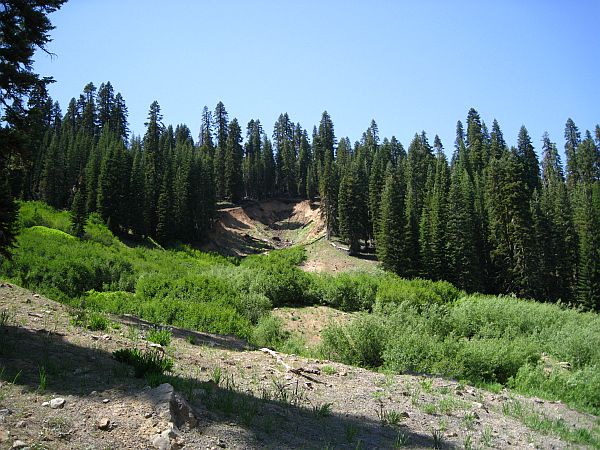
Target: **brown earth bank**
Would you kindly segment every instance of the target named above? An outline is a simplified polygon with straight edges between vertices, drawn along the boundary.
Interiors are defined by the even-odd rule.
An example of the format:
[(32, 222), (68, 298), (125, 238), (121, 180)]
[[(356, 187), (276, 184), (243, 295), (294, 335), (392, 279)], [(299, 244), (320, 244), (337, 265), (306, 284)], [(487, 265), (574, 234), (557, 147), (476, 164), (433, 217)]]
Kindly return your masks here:
[[(404, 447), (425, 448), (579, 448), (562, 441), (551, 431), (545, 433), (529, 428), (506, 412), (517, 406), (547, 420), (560, 421), (569, 429), (590, 429), (598, 425), (597, 417), (575, 411), (560, 403), (522, 397), (506, 391), (493, 393), (446, 379), (424, 376), (384, 374), (331, 362), (250, 349), (245, 342), (236, 338), (172, 328), (173, 338), (165, 353), (175, 361), (169, 384), (151, 388), (146, 380), (134, 378), (130, 368), (114, 359), (112, 352), (118, 349), (149, 347), (144, 338), (149, 324), (132, 317), (112, 317), (113, 324), (108, 331), (92, 331), (73, 325), (69, 308), (37, 294), (7, 283), (0, 283), (0, 448), (105, 449), (187, 448), (192, 449), (284, 449), (307, 448), (388, 449)], [(311, 321), (324, 312), (310, 310)]]
[(276, 199), (261, 201), (247, 201), (240, 206), (219, 208), (217, 212), (217, 220), (213, 230), (209, 234), (208, 242), (201, 248), (204, 250), (234, 256), (243, 256), (298, 244), (308, 243), (324, 235), (325, 225), (322, 219), (318, 202), (311, 202), (307, 200)]

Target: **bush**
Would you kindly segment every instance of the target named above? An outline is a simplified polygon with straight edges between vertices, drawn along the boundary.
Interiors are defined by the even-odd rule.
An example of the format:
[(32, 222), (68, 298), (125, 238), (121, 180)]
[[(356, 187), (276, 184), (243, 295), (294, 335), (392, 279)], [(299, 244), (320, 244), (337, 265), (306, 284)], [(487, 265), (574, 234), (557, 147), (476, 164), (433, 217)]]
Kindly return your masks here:
[(173, 367), (173, 360), (167, 357), (159, 351), (153, 350), (142, 351), (138, 349), (120, 349), (113, 352), (114, 358), (118, 361), (133, 366), (135, 377), (140, 378), (150, 374), (160, 374), (171, 371)]
[(260, 318), (257, 325), (253, 330), (250, 340), (251, 344), (257, 347), (263, 348), (263, 347), (275, 349), (279, 349), (289, 336), (289, 333), (285, 332), (282, 327), (282, 320), (272, 315), (267, 315)]
[(381, 280), (377, 289), (377, 293), (375, 301), (375, 310), (384, 313), (391, 313), (401, 304), (406, 304), (415, 308), (420, 311), (432, 305), (452, 304), (459, 296), (461, 292), (450, 283), (446, 282), (436, 282), (420, 279), (406, 280), (393, 275), (388, 275)]
[(388, 340), (387, 326), (382, 317), (366, 314), (361, 314), (346, 326), (330, 325), (323, 330), (322, 352), (329, 359), (337, 360), (346, 363), (366, 367), (379, 367), (383, 362), (383, 352)]
[(335, 276), (329, 275), (315, 276), (315, 291), (319, 298), (321, 303), (344, 311), (367, 311), (371, 309), (375, 301), (375, 298), (379, 283), (379, 279), (372, 275), (360, 273), (351, 274), (347, 273), (343, 273)]

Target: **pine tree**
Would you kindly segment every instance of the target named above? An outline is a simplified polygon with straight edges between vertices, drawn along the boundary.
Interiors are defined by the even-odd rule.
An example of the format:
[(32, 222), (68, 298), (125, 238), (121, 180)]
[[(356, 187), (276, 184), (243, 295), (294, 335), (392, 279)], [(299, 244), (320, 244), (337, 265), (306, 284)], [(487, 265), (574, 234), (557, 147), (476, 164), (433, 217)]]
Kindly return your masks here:
[(366, 178), (362, 161), (358, 158), (348, 167), (344, 171), (340, 181), (337, 206), (339, 230), (340, 237), (349, 244), (349, 254), (353, 255), (358, 253), (360, 249), (360, 239), (365, 239), (368, 229), (367, 202), (368, 198)]
[(228, 114), (223, 103), (218, 101), (214, 114), (214, 120), (217, 142), (213, 163), (214, 163), (214, 176), (216, 195), (218, 199), (224, 198), (226, 194), (225, 163), (225, 157), (227, 145), (227, 140), (229, 125)]
[(127, 196), (127, 209), (129, 213), (128, 224), (135, 236), (148, 236), (149, 229), (145, 220), (145, 189), (144, 156), (142, 153), (142, 145), (139, 137), (133, 136), (131, 141), (132, 164), (129, 183), (129, 192)]
[(164, 128), (161, 122), (162, 118), (158, 102), (154, 101), (150, 106), (146, 132), (143, 139), (143, 161), (142, 161), (144, 176), (144, 228), (149, 234), (153, 234), (156, 229), (157, 220), (156, 215), (157, 203), (160, 190), (161, 177), (160, 176), (160, 153), (159, 141)]
[(577, 149), (581, 141), (581, 136), (579, 131), (573, 120), (570, 118), (566, 121), (564, 134), (565, 142), (566, 168), (566, 179), (569, 189), (572, 190), (578, 182), (579, 178), (577, 163)]
[(405, 276), (410, 271), (409, 267), (411, 263), (407, 258), (406, 240), (404, 239), (405, 225), (404, 197), (405, 187), (405, 183), (402, 177), (403, 168), (402, 164), (396, 169), (389, 163), (386, 171), (385, 182), (381, 200), (380, 219), (379, 233), (376, 237), (377, 246), (376, 248), (378, 258), (384, 268), (393, 272), (401, 276)]
[(338, 169), (332, 157), (328, 156), (319, 176), (320, 183), (319, 188), (321, 203), (321, 210), (325, 220), (326, 226), (326, 236), (329, 241), (332, 234), (336, 234), (338, 229), (337, 216), (338, 218), (338, 204), (339, 186)]
[(540, 178), (539, 163), (528, 133), (525, 127), (523, 125), (519, 132), (516, 152), (516, 156), (521, 165), (522, 165), (524, 178), (529, 195), (532, 195), (535, 189), (540, 190)]
[(86, 201), (85, 185), (85, 179), (82, 177), (79, 188), (76, 191), (73, 201), (71, 212), (71, 221), (73, 233), (78, 237), (83, 237), (85, 225), (86, 224), (87, 216), (85, 205)]
[(241, 144), (242, 139), (241, 134), (241, 129), (236, 118), (234, 118), (229, 125), (224, 166), (225, 174), (225, 195), (231, 202), (236, 203), (242, 199), (244, 189), (242, 173), (243, 148)]
[(65, 184), (65, 161), (64, 150), (59, 143), (60, 136), (55, 133), (48, 149), (46, 155), (40, 181), (40, 193), (43, 200), (55, 208), (61, 208), (65, 206), (66, 199)]
[(492, 247), (491, 255), (499, 277), (498, 284), (502, 292), (513, 293), (523, 296), (534, 296), (537, 286), (535, 260), (535, 242), (532, 233), (532, 220), (530, 208), (530, 195), (528, 185), (530, 181), (528, 172), (522, 162), (522, 153), (513, 148), (511, 152), (490, 164), (488, 178), (488, 191), (491, 239)]

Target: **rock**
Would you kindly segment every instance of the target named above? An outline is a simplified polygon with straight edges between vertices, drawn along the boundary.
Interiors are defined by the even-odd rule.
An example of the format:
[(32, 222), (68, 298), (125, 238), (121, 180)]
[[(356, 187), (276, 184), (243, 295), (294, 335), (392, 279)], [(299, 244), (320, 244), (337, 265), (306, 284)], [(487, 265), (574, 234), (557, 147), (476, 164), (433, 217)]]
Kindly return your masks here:
[(476, 408), (480, 409), (483, 408), (483, 404), (478, 402), (473, 402), (473, 407)]
[(445, 434), (446, 439), (447, 438), (451, 438), (456, 437), (459, 435), (455, 432), (449, 432)]
[(180, 436), (179, 432), (172, 422), (169, 422), (167, 429), (164, 430), (160, 435), (168, 439), (174, 439)]
[(196, 426), (198, 422), (191, 407), (181, 395), (175, 392), (173, 386), (167, 383), (163, 383), (156, 388), (150, 390), (147, 394), (154, 405), (154, 408), (158, 416), (172, 423), (179, 428), (192, 428)]
[(32, 317), (39, 318), (43, 318), (44, 316), (42, 314), (33, 312), (29, 312), (28, 315)]
[(23, 420), (16, 422), (16, 427), (19, 428), (25, 428), (27, 425), (25, 421)]
[(168, 438), (163, 437), (163, 436), (158, 435), (153, 438), (152, 443), (152, 444), (156, 449), (161, 450), (170, 450), (171, 448), (171, 444)]
[(109, 419), (107, 418), (101, 418), (97, 423), (97, 428), (101, 430), (105, 430), (105, 431), (110, 429), (111, 423)]
[(10, 436), (10, 432), (7, 430), (0, 429), (0, 443), (3, 443), (8, 441)]
[(93, 396), (97, 395), (97, 391), (93, 391), (88, 395)]
[(50, 402), (46, 401), (41, 404), (43, 405), (41, 406), (46, 407), (50, 405)]
[(60, 397), (59, 397), (51, 400), (49, 404), (52, 409), (56, 409), (63, 408), (65, 404), (65, 399)]
[(12, 449), (21, 449), (27, 447), (27, 444), (24, 442), (20, 440), (17, 440), (13, 442)]
[(111, 401), (107, 398), (106, 398), (101, 401), (105, 404), (106, 404), (110, 402)]
[(147, 419), (151, 418), (153, 414), (150, 412), (146, 412), (148, 413), (145, 413), (144, 417)]

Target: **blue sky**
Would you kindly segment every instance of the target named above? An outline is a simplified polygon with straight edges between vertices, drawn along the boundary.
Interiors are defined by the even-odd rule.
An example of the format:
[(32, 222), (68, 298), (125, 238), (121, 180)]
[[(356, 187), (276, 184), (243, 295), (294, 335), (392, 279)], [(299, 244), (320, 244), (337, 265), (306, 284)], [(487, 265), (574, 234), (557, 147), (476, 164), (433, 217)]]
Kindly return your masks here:
[(311, 130), (326, 109), (332, 117), (337, 137), (347, 136), (356, 141), (375, 118), (382, 137), (394, 135), (407, 147), (415, 132), (426, 131), (432, 140), (438, 133), (449, 153), (453, 147), (456, 120), (464, 121), (470, 107), (476, 108), (489, 128), (496, 117), (509, 144), (514, 144), (521, 124), (527, 127), (537, 149), (544, 131), (562, 148), (565, 119), (572, 117), (580, 130), (591, 129), (600, 121), (600, 36), (600, 2), (547, 0), (469, 1), (238, 1), (72, 0), (51, 16), (55, 28), (49, 48), (56, 58), (37, 52), (35, 68), (41, 75), (51, 75), (58, 81), (50, 87), (50, 94), (65, 109), (70, 97), (77, 97), (87, 82), (111, 81), (116, 91), (120, 91), (128, 104), (130, 129), (142, 135), (149, 105), (155, 99), (160, 103), (166, 124), (186, 123), (197, 137), (202, 107), (223, 101), (231, 118), (237, 117), (243, 127), (252, 118), (259, 118), (269, 135), (280, 112), (288, 112), (292, 120)]

